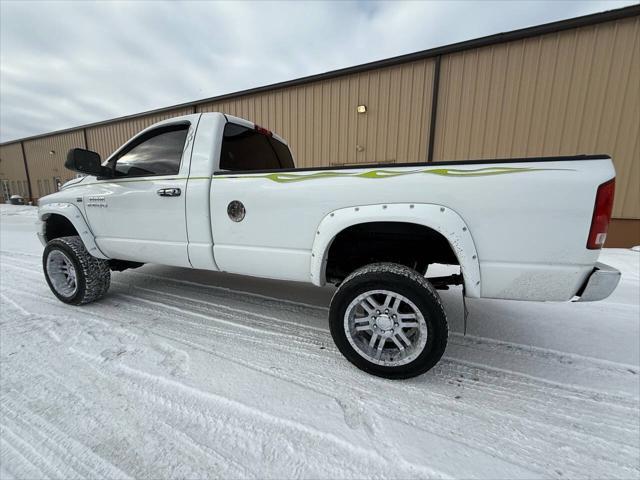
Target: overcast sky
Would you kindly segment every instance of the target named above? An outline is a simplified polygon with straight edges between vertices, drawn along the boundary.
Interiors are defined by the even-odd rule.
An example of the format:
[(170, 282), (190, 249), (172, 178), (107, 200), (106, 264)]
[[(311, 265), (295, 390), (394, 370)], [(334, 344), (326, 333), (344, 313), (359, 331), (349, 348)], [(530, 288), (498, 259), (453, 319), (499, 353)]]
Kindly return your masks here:
[(149, 1), (127, 2), (93, 2), (15, 1), (0, 0), (0, 142), (287, 80), (496, 33), (630, 5), (632, 1), (467, 2), (463, 1), (390, 3), (344, 2), (181, 2), (169, 3)]

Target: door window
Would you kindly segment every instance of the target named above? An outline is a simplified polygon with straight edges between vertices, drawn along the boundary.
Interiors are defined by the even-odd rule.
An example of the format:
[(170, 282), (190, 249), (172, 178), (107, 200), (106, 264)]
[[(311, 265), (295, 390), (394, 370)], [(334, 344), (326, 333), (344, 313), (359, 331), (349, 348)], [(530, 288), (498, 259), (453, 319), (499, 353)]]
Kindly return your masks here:
[(173, 175), (178, 173), (187, 136), (189, 125), (183, 124), (164, 127), (154, 130), (137, 139), (120, 154), (109, 162), (108, 166), (114, 169), (115, 177), (122, 177), (164, 175)]
[(220, 163), (220, 169), (233, 171), (246, 170), (266, 170), (288, 168), (294, 168), (293, 160), (289, 149), (286, 145), (269, 135), (234, 123), (227, 123), (224, 129)]

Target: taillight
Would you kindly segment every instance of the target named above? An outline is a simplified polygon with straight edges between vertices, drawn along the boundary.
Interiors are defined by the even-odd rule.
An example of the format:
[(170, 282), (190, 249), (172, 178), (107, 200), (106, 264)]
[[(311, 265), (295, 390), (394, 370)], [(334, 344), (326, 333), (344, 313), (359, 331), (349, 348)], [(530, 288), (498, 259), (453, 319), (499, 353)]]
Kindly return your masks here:
[(600, 249), (604, 245), (607, 235), (608, 227), (610, 222), (614, 200), (615, 184), (615, 178), (602, 184), (598, 187), (590, 230), (587, 245), (587, 249)]
[(256, 132), (270, 137), (273, 136), (273, 133), (269, 130), (265, 128), (255, 125), (255, 127), (254, 127)]

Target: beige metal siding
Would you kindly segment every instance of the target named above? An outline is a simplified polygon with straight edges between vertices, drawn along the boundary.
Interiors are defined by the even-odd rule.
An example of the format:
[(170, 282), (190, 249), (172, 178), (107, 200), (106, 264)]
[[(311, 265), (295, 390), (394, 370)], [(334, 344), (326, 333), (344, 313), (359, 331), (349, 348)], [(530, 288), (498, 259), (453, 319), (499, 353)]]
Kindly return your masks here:
[(452, 160), (563, 155), (587, 153), (607, 153), (612, 155), (618, 175), (614, 216), (621, 218), (640, 218), (640, 19), (636, 17), (448, 55), (442, 60), (434, 158), (438, 160)]
[(25, 141), (24, 146), (34, 198), (36, 198), (56, 191), (53, 177), (59, 177), (63, 183), (68, 180), (74, 178), (75, 174), (64, 167), (67, 154), (70, 149), (76, 147), (84, 147), (83, 131), (71, 132)]
[[(323, 166), (345, 164), (389, 162), (413, 162), (426, 160), (434, 68), (434, 61), (430, 59), (316, 82), (306, 85), (251, 95), (230, 100), (199, 105), (198, 112), (220, 111), (248, 119), (279, 134), (289, 142), (299, 167)], [(357, 114), (357, 105), (366, 105), (367, 113)]]
[(103, 159), (105, 159), (128, 140), (143, 129), (157, 122), (173, 117), (193, 113), (193, 107), (187, 107), (157, 114), (138, 117), (116, 122), (109, 124), (86, 128), (88, 149), (99, 153)]
[(0, 178), (16, 180), (26, 180), (26, 174), (24, 166), (23, 157), (20, 142), (16, 143), (0, 146)]
[[(28, 190), (26, 173), (25, 171), (21, 146), (19, 142), (0, 146), (0, 180), (7, 180), (10, 190), (10, 195), (18, 194), (26, 198), (28, 197)], [(2, 193), (0, 190), (0, 199), (2, 199)]]

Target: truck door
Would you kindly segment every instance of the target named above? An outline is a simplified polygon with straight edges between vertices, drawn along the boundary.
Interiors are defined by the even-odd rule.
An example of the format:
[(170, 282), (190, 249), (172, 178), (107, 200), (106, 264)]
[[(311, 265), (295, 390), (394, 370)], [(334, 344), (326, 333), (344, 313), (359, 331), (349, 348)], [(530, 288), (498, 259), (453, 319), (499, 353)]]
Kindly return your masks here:
[(225, 125), (220, 157), (220, 170), (212, 181), (211, 219), (214, 245), (214, 257), (219, 268), (227, 272), (300, 281), (309, 281), (310, 249), (316, 226), (322, 217), (309, 212), (310, 200), (303, 184), (281, 184), (266, 178), (293, 167), (293, 160), (288, 146), (269, 131), (252, 125), (238, 124), (233, 121)]
[(185, 191), (187, 183), (191, 145), (195, 126), (190, 126), (189, 122), (184, 122), (162, 125), (135, 138), (106, 164), (114, 170), (115, 177), (97, 181), (82, 199), (89, 224), (96, 238), (97, 245), (109, 258), (178, 266), (190, 266), (187, 250), (187, 237), (185, 217)]

